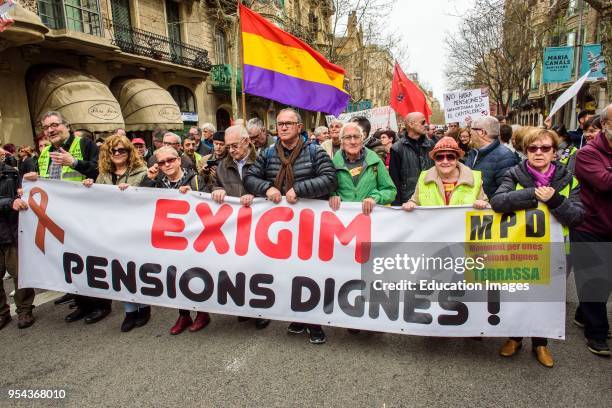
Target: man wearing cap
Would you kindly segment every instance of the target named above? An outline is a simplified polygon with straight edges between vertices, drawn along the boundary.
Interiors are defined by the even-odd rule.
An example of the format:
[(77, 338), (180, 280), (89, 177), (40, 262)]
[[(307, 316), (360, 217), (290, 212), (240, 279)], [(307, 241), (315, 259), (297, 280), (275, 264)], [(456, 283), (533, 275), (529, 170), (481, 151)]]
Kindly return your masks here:
[(482, 172), (484, 190), (488, 198), (492, 198), (499, 187), (505, 174), (508, 169), (518, 164), (518, 159), (514, 153), (500, 143), (499, 137), (500, 133), (500, 125), (497, 119), (491, 116), (484, 116), (474, 120), (471, 127), (472, 143), (477, 147), (468, 152), (465, 163), (469, 167), (474, 170), (478, 170)]
[(403, 209), (410, 212), (417, 206), (470, 205), (480, 210), (487, 207), (487, 198), (483, 190), (482, 177), (480, 171), (474, 171), (458, 161), (463, 157), (464, 153), (453, 138), (446, 136), (439, 141), (429, 154), (435, 165), (428, 170), (421, 172), (414, 193), (410, 199), (403, 204)]
[(143, 160), (143, 161), (147, 162), (151, 157), (152, 153), (147, 149), (145, 141), (141, 138), (135, 138), (131, 140), (133, 145), (135, 149)]
[(225, 131), (214, 132), (213, 139), (213, 152), (207, 155), (202, 158), (202, 171), (206, 180), (212, 182), (212, 176), (213, 178), (218, 164), (222, 159), (226, 157), (227, 152), (225, 140)]

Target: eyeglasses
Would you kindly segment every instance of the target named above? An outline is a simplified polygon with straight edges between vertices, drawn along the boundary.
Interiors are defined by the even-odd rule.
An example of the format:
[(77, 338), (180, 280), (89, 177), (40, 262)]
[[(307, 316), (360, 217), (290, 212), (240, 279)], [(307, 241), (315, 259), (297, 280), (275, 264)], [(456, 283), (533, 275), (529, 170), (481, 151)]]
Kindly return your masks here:
[(456, 155), (452, 154), (440, 154), (435, 156), (435, 161), (438, 162), (443, 162), (446, 158), (446, 161), (451, 162), (453, 162), (457, 160), (457, 159)]
[(159, 167), (162, 167), (166, 165), (170, 165), (175, 162), (178, 158), (177, 157), (174, 157), (159, 161), (157, 163)]
[(166, 146), (178, 146), (181, 144), (178, 142), (163, 142), (163, 145)]
[(287, 121), (289, 122), (277, 122), (277, 127), (279, 128), (286, 127), (290, 127), (294, 126), (298, 124), (298, 122), (291, 122)]
[(527, 151), (530, 153), (536, 153), (538, 150), (544, 153), (547, 153), (551, 151), (553, 147), (552, 145), (545, 145), (539, 146), (531, 145), (527, 147)]
[(49, 131), (47, 130), (52, 129), (54, 130), (58, 128), (63, 123), (52, 123), (48, 125), (42, 127), (43, 131)]
[(128, 149), (124, 148), (114, 148), (116, 149), (111, 149), (112, 155), (123, 155), (128, 153)]
[(357, 141), (361, 140), (361, 136), (359, 135), (344, 135), (343, 138), (345, 140), (353, 141)]
[(242, 142), (238, 142), (238, 143), (227, 144), (224, 146), (226, 146), (228, 150), (238, 149), (243, 143)]

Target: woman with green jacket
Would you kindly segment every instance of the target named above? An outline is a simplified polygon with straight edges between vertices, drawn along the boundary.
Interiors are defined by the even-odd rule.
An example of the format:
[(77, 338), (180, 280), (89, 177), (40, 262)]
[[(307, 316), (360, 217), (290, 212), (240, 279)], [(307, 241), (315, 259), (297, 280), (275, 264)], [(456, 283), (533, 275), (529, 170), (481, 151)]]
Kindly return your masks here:
[(395, 198), (397, 191), (389, 174), (384, 164), (377, 154), (363, 146), (364, 130), (356, 123), (346, 123), (340, 132), (341, 149), (333, 156), (333, 163), (336, 170), (338, 189), (329, 199), (329, 205), (335, 211), (340, 208), (341, 201), (352, 202), (362, 202), (362, 210), (365, 215), (369, 215), (372, 211), (376, 204), (385, 205), (390, 204)]

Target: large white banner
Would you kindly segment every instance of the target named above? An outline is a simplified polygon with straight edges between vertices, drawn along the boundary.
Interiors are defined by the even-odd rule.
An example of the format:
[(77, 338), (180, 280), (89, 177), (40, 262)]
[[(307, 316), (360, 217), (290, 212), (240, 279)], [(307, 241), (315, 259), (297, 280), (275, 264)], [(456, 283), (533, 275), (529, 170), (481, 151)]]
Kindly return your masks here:
[(477, 118), (490, 115), (489, 99), (488, 90), (485, 88), (447, 92), (443, 94), (443, 103), (446, 123), (458, 122), (462, 125), (472, 121)]
[[(340, 114), (337, 118), (344, 123), (347, 123), (351, 118), (359, 116), (365, 117), (370, 121), (371, 127), (370, 135), (379, 130), (387, 130), (389, 129), (397, 132), (398, 130), (396, 115), (395, 111), (389, 106), (380, 107), (359, 111)], [(328, 126), (336, 117), (332, 115), (326, 115), (326, 121)]]
[(20, 214), (19, 239), (20, 285), (125, 301), (219, 313), (407, 334), (447, 336), (531, 336), (564, 338), (565, 272), (563, 245), (549, 247), (548, 242), (562, 242), (561, 228), (544, 208), (502, 215), (468, 208), (426, 208), (409, 213), (389, 207), (377, 206), (369, 217), (361, 213), (361, 203), (343, 203), (339, 212), (332, 212), (325, 201), (301, 200), (296, 205), (274, 204), (258, 198), (250, 208), (240, 206), (234, 197), (219, 205), (210, 200), (209, 194), (191, 192), (184, 195), (175, 190), (132, 188), (120, 192), (115, 186), (95, 185), (89, 189), (77, 183), (44, 180), (24, 184), (24, 196), (31, 208)]

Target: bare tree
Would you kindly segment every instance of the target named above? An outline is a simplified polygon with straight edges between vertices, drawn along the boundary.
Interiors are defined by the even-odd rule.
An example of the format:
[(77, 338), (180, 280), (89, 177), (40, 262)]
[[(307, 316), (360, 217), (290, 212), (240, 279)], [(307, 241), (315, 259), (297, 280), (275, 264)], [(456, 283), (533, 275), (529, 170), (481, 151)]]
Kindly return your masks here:
[(498, 111), (507, 114), (512, 96), (511, 90), (517, 91), (520, 99), (526, 96), (529, 89), (529, 77), (534, 68), (542, 57), (542, 40), (549, 26), (548, 24), (532, 24), (533, 21), (545, 20), (544, 16), (534, 18), (533, 2), (521, 0), (476, 0), (474, 7), (467, 12), (463, 18), (458, 33), (447, 37), (449, 60), (446, 69), (446, 75), (449, 86), (454, 89), (463, 88), (487, 87)]

